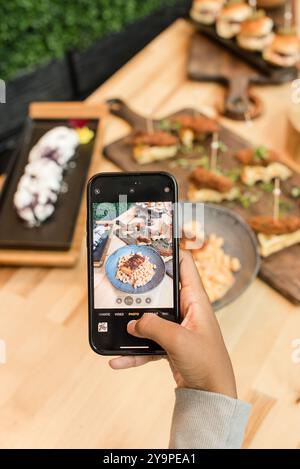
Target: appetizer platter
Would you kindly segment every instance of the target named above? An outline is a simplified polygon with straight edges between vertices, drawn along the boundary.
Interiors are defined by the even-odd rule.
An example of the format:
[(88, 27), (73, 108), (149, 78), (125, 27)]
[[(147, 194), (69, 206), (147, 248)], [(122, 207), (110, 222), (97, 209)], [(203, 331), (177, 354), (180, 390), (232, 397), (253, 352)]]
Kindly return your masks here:
[(209, 204), (204, 204), (204, 213), (199, 217), (195, 203), (184, 220), (180, 244), (181, 248), (191, 250), (205, 289), (215, 311), (229, 304), (242, 294), (255, 278), (260, 268), (260, 259), (257, 248), (257, 243), (253, 233), (243, 219), (232, 211), (220, 206)]
[[(239, 214), (252, 228), (256, 234), (262, 261), (260, 276), (294, 303), (300, 303), (299, 273), (300, 268), (300, 175), (276, 152), (264, 143), (254, 146), (218, 123), (192, 109), (184, 109), (168, 117), (158, 120), (153, 120), (149, 127), (149, 120), (135, 113), (122, 100), (114, 99), (108, 102), (112, 113), (126, 120), (133, 126), (131, 134), (105, 147), (105, 155), (123, 169), (129, 171), (146, 170), (155, 171), (159, 170), (173, 173), (179, 184), (179, 195), (181, 200), (188, 200), (194, 203), (199, 202), (221, 204)], [(273, 214), (275, 204), (277, 208), (277, 215)], [(280, 188), (275, 187), (278, 181)], [(272, 269), (268, 268), (272, 262)]]
[(276, 24), (279, 19), (266, 14), (263, 10), (254, 10), (245, 0), (194, 0), (191, 7), (190, 16), (198, 30), (254, 67), (274, 83), (280, 83), (292, 80), (298, 75), (296, 67), (299, 55), (299, 41), (296, 31), (288, 24), (280, 25)]
[(0, 236), (0, 262), (4, 264), (41, 265), (74, 265), (77, 259), (84, 231), (82, 198), (85, 184), (94, 163), (100, 142), (100, 131), (103, 109), (72, 103), (37, 103), (31, 105), (29, 117), (25, 126), (21, 144), (13, 159), (1, 193), (0, 208), (1, 231)]

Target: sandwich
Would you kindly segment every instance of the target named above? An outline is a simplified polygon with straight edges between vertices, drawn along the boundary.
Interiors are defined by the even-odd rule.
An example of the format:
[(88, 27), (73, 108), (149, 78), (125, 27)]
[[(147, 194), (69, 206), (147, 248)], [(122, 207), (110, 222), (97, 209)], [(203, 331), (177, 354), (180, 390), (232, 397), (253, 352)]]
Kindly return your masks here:
[(195, 141), (202, 141), (208, 136), (214, 133), (219, 131), (219, 124), (214, 120), (203, 115), (195, 115), (183, 114), (177, 116), (170, 119), (172, 123), (178, 127), (178, 134), (179, 138), (183, 145), (184, 145), (190, 148)]
[(191, 18), (197, 22), (209, 25), (214, 24), (216, 20), (221, 9), (225, 2), (225, 0), (194, 0), (192, 6), (190, 13)]
[(133, 146), (133, 158), (140, 164), (147, 164), (156, 161), (163, 160), (174, 157), (176, 155), (178, 148), (178, 137), (163, 131), (155, 131), (151, 133), (143, 131), (137, 131), (127, 139), (127, 143)]
[(189, 200), (193, 202), (220, 202), (224, 200), (233, 200), (239, 197), (239, 190), (236, 186), (235, 188), (232, 180), (221, 174), (199, 167), (191, 172), (190, 181), (190, 185), (188, 195)]
[(296, 34), (276, 34), (273, 39), (270, 45), (264, 50), (263, 55), (264, 59), (273, 64), (282, 67), (291, 67), (296, 65), (299, 59), (299, 46), (300, 44), (299, 39)]
[(261, 216), (255, 216), (248, 219), (248, 223), (256, 233), (259, 243), (260, 253), (264, 258), (285, 248), (292, 246), (300, 242), (300, 217), (293, 215), (280, 217), (277, 221), (271, 216), (259, 215)]
[(274, 151), (264, 146), (259, 146), (254, 148), (244, 148), (238, 151), (235, 155), (235, 157), (241, 164), (246, 165), (253, 166), (257, 165), (266, 166), (272, 163), (280, 161), (279, 155)]
[(272, 19), (258, 12), (258, 14), (254, 15), (242, 23), (239, 34), (237, 36), (237, 40), (239, 45), (243, 48), (248, 50), (257, 51), (261, 51), (271, 43), (273, 39), (274, 35), (272, 31), (274, 23)]
[(258, 182), (262, 182), (267, 183), (271, 181), (276, 178), (278, 178), (283, 181), (288, 179), (292, 175), (292, 171), (285, 165), (278, 162), (274, 162), (265, 167), (263, 166), (244, 166), (241, 172), (241, 178), (242, 182), (248, 186), (253, 186)]
[(242, 22), (249, 18), (252, 13), (252, 8), (246, 3), (241, 1), (226, 5), (225, 5), (219, 14), (216, 25), (217, 34), (222, 37), (227, 39), (231, 38), (235, 36), (239, 33), (241, 26)]

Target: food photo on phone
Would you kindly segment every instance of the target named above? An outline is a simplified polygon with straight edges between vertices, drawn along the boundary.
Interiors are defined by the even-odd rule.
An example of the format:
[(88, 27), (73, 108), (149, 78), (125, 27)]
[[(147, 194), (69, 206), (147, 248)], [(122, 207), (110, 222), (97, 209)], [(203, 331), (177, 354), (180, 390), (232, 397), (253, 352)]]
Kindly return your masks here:
[(152, 173), (117, 173), (94, 176), (89, 184), (88, 195), (88, 209), (89, 293), (90, 341), (93, 349), (103, 354), (162, 353), (162, 349), (149, 341), (145, 341), (129, 336), (126, 330), (127, 324), (131, 319), (139, 319), (145, 313), (152, 313), (173, 321), (178, 321), (178, 240), (176, 234), (177, 186), (174, 178), (166, 174)]

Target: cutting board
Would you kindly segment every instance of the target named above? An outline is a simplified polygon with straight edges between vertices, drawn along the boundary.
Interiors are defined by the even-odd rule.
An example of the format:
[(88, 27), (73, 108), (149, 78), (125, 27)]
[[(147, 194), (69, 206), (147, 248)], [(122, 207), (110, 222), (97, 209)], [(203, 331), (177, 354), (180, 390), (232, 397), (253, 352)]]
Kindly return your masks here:
[(258, 117), (263, 111), (263, 103), (251, 90), (251, 85), (257, 85), (280, 84), (293, 79), (296, 77), (296, 69), (280, 70), (268, 67), (265, 72), (252, 64), (240, 59), (238, 55), (233, 53), (225, 48), (220, 47), (218, 43), (205, 35), (198, 32), (192, 36), (190, 49), (187, 66), (187, 71), (189, 79), (205, 82), (217, 82), (227, 87), (228, 91), (224, 103), (221, 107), (220, 111), (230, 118), (237, 120), (244, 120), (247, 115), (252, 119)]
[[(198, 158), (209, 153), (211, 139), (209, 138), (204, 142), (202, 152), (190, 152), (189, 156), (180, 152), (176, 158), (146, 165), (138, 165), (132, 157), (132, 148), (126, 142), (125, 137), (112, 143), (104, 148), (104, 153), (107, 158), (126, 171), (166, 171), (171, 173), (176, 177), (179, 187), (179, 199), (187, 200), (188, 180), (191, 169), (186, 169), (178, 165), (179, 160)], [(263, 260), (259, 276), (275, 289), (295, 304), (300, 304), (300, 244), (293, 247), (288, 248)], [(219, 166), (224, 172), (229, 171), (240, 166), (233, 156), (239, 149), (252, 146), (250, 143), (225, 127), (221, 125), (220, 139), (228, 149), (224, 154), (220, 153)], [(259, 193), (261, 199), (256, 203), (251, 205), (249, 209), (243, 208), (239, 202), (226, 202), (222, 204), (238, 213), (245, 219), (252, 215), (272, 213), (272, 194), (253, 189), (255, 193)], [(118, 99), (113, 99), (108, 101), (111, 113), (125, 120), (135, 129), (146, 129), (147, 125), (146, 119), (132, 110), (122, 101)], [(293, 176), (282, 185), (283, 194), (282, 201), (289, 205), (289, 213), (300, 214), (299, 203), (289, 196), (290, 189), (294, 186), (300, 187), (300, 174), (294, 171)], [(173, 116), (182, 113), (198, 113), (192, 109), (183, 109), (171, 115)], [(172, 116), (168, 116), (158, 120), (154, 120), (154, 127), (158, 126), (161, 121)]]
[[(85, 203), (85, 194), (79, 202), (79, 208), (77, 213), (73, 235), (69, 250), (55, 249), (50, 250), (46, 249), (30, 249), (0, 248), (0, 265), (42, 266), (65, 267), (73, 267), (78, 260), (85, 231), (85, 220), (86, 216)], [(93, 106), (80, 103), (61, 102), (59, 103), (33, 103), (30, 107), (29, 116), (33, 119), (49, 120), (54, 119), (89, 119), (98, 121), (97, 132), (87, 174), (89, 178), (96, 170), (96, 164), (101, 150), (102, 140), (103, 117), (105, 114), (105, 108), (101, 106)]]

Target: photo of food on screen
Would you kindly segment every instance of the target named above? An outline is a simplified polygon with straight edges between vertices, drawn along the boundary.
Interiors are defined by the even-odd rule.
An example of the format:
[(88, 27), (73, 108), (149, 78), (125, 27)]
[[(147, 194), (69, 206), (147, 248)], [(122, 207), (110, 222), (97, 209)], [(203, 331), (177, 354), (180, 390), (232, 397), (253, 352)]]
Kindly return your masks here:
[(172, 202), (165, 202), (105, 203), (93, 203), (93, 261), (94, 309), (133, 309), (172, 308), (174, 299), (173, 282), (173, 211)]

